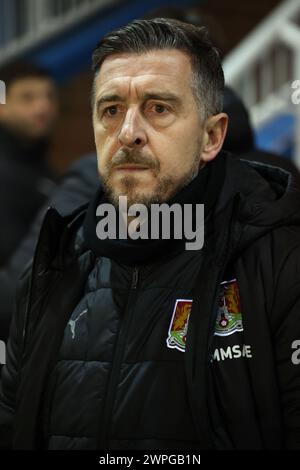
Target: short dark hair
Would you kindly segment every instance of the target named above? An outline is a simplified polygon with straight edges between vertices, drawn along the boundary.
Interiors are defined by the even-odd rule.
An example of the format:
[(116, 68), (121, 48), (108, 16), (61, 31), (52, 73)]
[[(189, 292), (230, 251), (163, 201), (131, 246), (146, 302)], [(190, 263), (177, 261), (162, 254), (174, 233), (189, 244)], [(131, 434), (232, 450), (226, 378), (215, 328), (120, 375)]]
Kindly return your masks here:
[(223, 103), (224, 79), (220, 56), (217, 50), (210, 41), (207, 29), (203, 27), (199, 27), (173, 19), (159, 18), (145, 20), (136, 20), (123, 27), (108, 34), (99, 42), (93, 54), (93, 70), (96, 78), (105, 59), (112, 54), (125, 53), (131, 53), (142, 54), (153, 50), (176, 49), (183, 51), (190, 57), (194, 76), (193, 87), (199, 106), (206, 117), (222, 112)]
[(0, 68), (0, 79), (5, 83), (7, 91), (14, 82), (20, 80), (30, 78), (38, 78), (48, 80), (53, 80), (49, 72), (43, 68), (31, 62), (23, 61), (24, 60), (19, 60), (7, 64)]

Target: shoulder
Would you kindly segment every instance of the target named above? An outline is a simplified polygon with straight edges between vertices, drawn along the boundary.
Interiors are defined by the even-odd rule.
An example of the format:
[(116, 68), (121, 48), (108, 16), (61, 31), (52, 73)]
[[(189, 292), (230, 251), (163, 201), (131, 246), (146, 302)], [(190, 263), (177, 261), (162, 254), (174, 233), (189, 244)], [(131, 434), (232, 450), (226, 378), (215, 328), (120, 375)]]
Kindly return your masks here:
[(245, 259), (253, 259), (254, 262), (258, 262), (262, 270), (267, 272), (269, 276), (276, 278), (281, 272), (284, 266), (297, 265), (300, 261), (300, 225), (288, 225), (286, 226), (276, 227), (256, 239), (241, 253), (241, 257)]

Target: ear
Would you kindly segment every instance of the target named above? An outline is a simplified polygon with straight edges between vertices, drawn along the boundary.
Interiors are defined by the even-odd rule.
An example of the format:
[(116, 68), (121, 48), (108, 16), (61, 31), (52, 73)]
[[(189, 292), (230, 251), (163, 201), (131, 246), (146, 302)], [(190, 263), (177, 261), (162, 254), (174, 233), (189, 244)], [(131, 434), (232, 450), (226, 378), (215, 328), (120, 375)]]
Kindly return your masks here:
[(203, 145), (201, 157), (202, 162), (208, 162), (214, 159), (221, 149), (226, 135), (228, 123), (228, 115), (224, 113), (220, 113), (210, 117), (206, 121), (204, 126), (203, 139)]

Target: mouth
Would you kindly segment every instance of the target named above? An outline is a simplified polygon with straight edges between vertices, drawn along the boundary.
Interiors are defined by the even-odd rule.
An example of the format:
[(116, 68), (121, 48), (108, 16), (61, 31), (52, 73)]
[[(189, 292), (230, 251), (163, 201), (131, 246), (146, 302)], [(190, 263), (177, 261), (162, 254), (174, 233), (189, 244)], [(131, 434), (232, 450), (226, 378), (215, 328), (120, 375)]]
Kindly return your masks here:
[(114, 168), (114, 170), (121, 171), (144, 171), (149, 169), (148, 167), (140, 165), (132, 164), (128, 164), (124, 165), (121, 165)]

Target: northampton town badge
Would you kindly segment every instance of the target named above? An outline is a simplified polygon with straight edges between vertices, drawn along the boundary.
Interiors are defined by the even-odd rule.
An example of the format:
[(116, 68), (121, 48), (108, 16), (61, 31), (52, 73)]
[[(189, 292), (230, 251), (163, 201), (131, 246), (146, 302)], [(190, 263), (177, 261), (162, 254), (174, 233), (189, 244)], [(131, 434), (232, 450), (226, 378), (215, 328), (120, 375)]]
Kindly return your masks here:
[(184, 352), (185, 350), (186, 336), (187, 334), (188, 322), (191, 311), (192, 305), (192, 300), (182, 299), (177, 299), (175, 304), (166, 342), (168, 347), (174, 349)]
[[(243, 327), (240, 300), (238, 285), (236, 279), (222, 282), (219, 297), (217, 318), (215, 326), (215, 335), (220, 336), (227, 336), (243, 331)], [(168, 348), (175, 349), (185, 353), (185, 348), (188, 325), (189, 318), (191, 311), (193, 301), (189, 299), (177, 299), (174, 308), (169, 328), (168, 335), (166, 342)]]
[(218, 313), (215, 328), (215, 335), (220, 336), (228, 336), (234, 333), (243, 331), (243, 327), (241, 309), (239, 291), (237, 281), (236, 279), (231, 279), (233, 280), (222, 282), (221, 285), (221, 289), (219, 299), (218, 309)]

